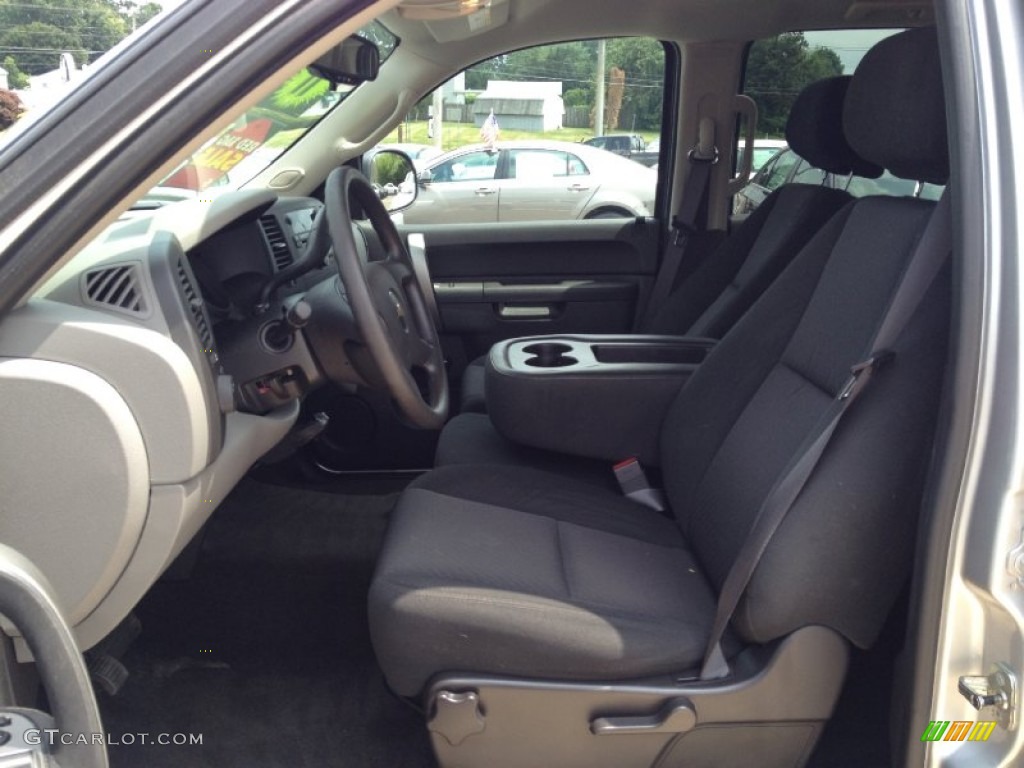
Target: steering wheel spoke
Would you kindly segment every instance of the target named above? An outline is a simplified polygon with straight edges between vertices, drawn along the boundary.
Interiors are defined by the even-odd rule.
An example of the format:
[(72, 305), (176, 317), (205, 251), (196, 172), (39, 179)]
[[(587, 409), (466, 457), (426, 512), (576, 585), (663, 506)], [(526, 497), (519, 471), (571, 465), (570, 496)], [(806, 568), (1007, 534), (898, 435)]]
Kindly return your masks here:
[[(352, 168), (338, 168), (329, 175), (325, 186), (326, 220), (337, 257), (336, 261), (358, 329), (382, 378), (402, 412), (415, 425), (430, 429), (439, 429), (446, 419), (448, 408), (448, 387), (440, 341), (415, 275), (411, 258), (390, 217), (367, 179)], [(382, 259), (362, 259), (355, 245), (352, 223), (353, 202), (365, 212), (387, 255)]]

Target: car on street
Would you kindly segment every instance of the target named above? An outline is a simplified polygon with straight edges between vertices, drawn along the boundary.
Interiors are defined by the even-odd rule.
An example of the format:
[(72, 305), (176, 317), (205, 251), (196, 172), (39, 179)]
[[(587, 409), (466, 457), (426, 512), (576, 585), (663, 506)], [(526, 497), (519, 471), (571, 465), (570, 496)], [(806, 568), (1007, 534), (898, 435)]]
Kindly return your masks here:
[(737, 194), (734, 201), (734, 215), (749, 215), (776, 189), (787, 183), (809, 184), (848, 191), (852, 196), (861, 197), (872, 195), (908, 196), (918, 195), (930, 200), (938, 200), (943, 188), (932, 184), (918, 184), (911, 180), (897, 178), (886, 170), (877, 180), (851, 174), (841, 175), (832, 174), (815, 167), (788, 147), (776, 151)]
[(585, 145), (599, 148), (630, 159), (647, 166), (653, 166), (659, 162), (660, 140), (654, 140), (649, 146), (643, 137), (637, 134), (607, 134), (590, 138), (583, 141)]
[[(751, 169), (752, 173), (756, 173), (774, 156), (780, 151), (786, 149), (787, 145), (785, 139), (755, 139), (753, 147)], [(742, 145), (738, 148), (737, 163), (738, 167), (742, 167), (744, 147)]]
[(648, 216), (653, 209), (657, 183), (657, 172), (612, 153), (587, 145), (554, 141), (501, 141), (494, 150), (484, 145), (464, 146), (427, 162), (418, 173), (419, 192), (417, 201), (403, 213), (405, 224), (452, 222), (500, 222), (610, 218)]

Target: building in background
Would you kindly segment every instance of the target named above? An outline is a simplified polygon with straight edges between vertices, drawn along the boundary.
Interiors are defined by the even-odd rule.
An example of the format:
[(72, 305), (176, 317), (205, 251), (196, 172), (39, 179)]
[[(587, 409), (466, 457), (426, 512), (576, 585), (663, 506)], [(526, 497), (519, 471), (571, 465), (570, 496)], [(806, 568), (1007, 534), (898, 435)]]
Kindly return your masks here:
[(562, 82), (489, 81), (486, 90), (479, 94), (473, 105), (474, 124), (481, 129), (492, 112), (503, 130), (546, 131), (556, 130), (562, 127), (565, 110), (562, 94)]
[(29, 77), (29, 88), (16, 91), (28, 112), (46, 108), (58, 101), (68, 94), (85, 75), (87, 67), (79, 68), (71, 54), (65, 52), (60, 55), (57, 68), (48, 72)]

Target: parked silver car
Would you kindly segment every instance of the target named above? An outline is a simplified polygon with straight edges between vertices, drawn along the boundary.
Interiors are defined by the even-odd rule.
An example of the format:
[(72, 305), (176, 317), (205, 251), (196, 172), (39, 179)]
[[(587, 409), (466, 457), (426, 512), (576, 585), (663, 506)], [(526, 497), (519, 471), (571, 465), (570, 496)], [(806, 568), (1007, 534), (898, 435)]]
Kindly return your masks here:
[[(801, 183), (846, 190), (856, 198), (871, 195), (918, 196), (931, 200), (939, 200), (943, 187), (924, 183), (918, 191), (915, 181), (897, 178), (887, 171), (875, 180), (853, 175), (836, 176), (813, 166), (786, 146), (764, 163), (746, 186), (737, 193), (734, 203), (734, 215), (747, 215), (753, 212), (767, 197), (772, 191), (786, 183)], [(757, 149), (755, 145), (755, 166)]]
[(420, 190), (416, 203), (403, 214), (406, 223), (527, 221), (647, 216), (653, 211), (657, 179), (655, 171), (606, 151), (580, 144), (554, 141), (500, 142), (496, 150), (490, 150), (481, 144), (462, 147), (431, 161), (419, 173)]

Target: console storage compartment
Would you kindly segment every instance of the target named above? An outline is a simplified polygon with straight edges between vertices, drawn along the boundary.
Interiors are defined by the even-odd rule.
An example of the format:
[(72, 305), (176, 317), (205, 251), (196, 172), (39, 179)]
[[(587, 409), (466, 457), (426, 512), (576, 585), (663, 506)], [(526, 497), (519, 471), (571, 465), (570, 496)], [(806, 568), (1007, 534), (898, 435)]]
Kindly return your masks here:
[(712, 339), (668, 336), (561, 335), (508, 340), (493, 346), (486, 367), (486, 392), (488, 411), (498, 431), (514, 442), (563, 453), (615, 462), (633, 456), (646, 464), (657, 464), (659, 429), (664, 413), (683, 383), (696, 369), (716, 342)]

